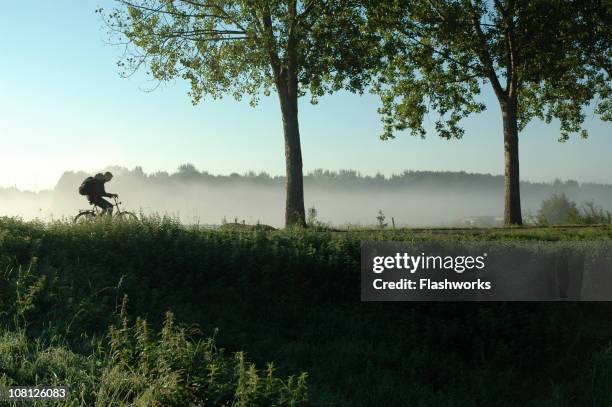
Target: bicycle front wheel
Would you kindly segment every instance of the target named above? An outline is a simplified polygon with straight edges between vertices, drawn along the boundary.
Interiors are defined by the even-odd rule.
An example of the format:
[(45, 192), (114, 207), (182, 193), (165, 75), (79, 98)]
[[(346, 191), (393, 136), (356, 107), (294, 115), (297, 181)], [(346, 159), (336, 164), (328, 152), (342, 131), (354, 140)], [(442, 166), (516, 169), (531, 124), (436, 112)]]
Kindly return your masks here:
[(74, 219), (74, 223), (81, 223), (93, 221), (95, 217), (95, 213), (92, 211), (86, 211), (78, 214)]
[(135, 222), (139, 221), (138, 217), (133, 213), (131, 212), (122, 212), (118, 214), (117, 213), (117, 218), (121, 220), (133, 222)]

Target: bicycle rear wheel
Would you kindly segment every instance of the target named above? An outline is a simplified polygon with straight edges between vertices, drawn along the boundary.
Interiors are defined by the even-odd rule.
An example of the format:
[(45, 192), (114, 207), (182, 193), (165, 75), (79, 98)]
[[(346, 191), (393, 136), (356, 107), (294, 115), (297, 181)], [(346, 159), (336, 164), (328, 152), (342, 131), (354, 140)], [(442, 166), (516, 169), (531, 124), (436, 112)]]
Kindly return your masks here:
[(74, 219), (74, 223), (80, 223), (89, 222), (95, 219), (96, 215), (93, 211), (86, 211), (79, 213)]
[(139, 221), (138, 217), (133, 213), (131, 212), (122, 212), (118, 214), (117, 213), (117, 218), (121, 220), (128, 221), (132, 222)]

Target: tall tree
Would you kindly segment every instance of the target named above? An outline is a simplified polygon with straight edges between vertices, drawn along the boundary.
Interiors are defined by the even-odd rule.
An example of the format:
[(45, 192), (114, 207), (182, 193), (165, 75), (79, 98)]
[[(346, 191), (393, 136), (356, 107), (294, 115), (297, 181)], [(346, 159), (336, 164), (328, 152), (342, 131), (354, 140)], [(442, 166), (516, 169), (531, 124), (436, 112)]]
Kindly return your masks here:
[(592, 105), (603, 120), (612, 120), (612, 98), (610, 74), (612, 65), (611, 31), (612, 23), (612, 3), (602, 1), (542, 0), (399, 0), (393, 1), (367, 0), (370, 30), (380, 33), (384, 38), (385, 57), (375, 89), (382, 99), (380, 111), (384, 125), (383, 139), (393, 137), (394, 132), (409, 129), (412, 135), (426, 136), (422, 121), (430, 110), (440, 115), (435, 124), (438, 135), (445, 138), (461, 138), (464, 133), (459, 121), (467, 116), (484, 110), (485, 106), (476, 100), (482, 86), (490, 85), (498, 99), (503, 125), (505, 168), (504, 224), (522, 224), (519, 184), (519, 133), (532, 118), (539, 118), (549, 123), (554, 119), (560, 120), (561, 142), (577, 131), (585, 138), (587, 133), (582, 127), (586, 109)]
[(367, 81), (366, 65), (370, 59), (369, 44), (364, 28), (365, 13), (355, 0), (118, 0), (120, 6), (104, 16), (109, 28), (126, 42), (129, 50), (119, 64), (126, 76), (143, 66), (148, 67), (151, 75), (160, 82), (180, 77), (190, 82), (192, 103), (196, 104), (206, 95), (217, 98), (229, 93), (239, 100), (245, 95), (250, 96), (250, 105), (256, 105), (261, 95), (269, 95), (273, 88), (278, 94), (283, 123), (286, 165), (286, 225), (305, 225), (302, 160), (298, 113), (298, 99), (308, 92), (314, 104), (321, 95), (343, 88), (361, 92)]

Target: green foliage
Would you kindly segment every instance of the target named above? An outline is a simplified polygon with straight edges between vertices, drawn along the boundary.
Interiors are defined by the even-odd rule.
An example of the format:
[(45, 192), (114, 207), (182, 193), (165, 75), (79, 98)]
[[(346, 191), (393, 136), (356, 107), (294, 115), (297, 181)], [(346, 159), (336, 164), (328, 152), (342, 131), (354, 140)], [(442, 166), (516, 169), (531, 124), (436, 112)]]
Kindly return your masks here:
[(537, 222), (540, 224), (574, 224), (578, 223), (579, 213), (575, 203), (570, 201), (565, 194), (554, 194), (553, 196), (543, 201), (537, 215)]
[(609, 211), (595, 205), (593, 201), (586, 201), (580, 209), (580, 223), (588, 225), (597, 224), (608, 224), (612, 223), (612, 213)]
[(63, 344), (46, 345), (37, 340), (30, 340), (24, 330), (0, 330), (0, 386), (65, 386), (70, 394), (68, 400), (54, 404), (68, 406), (139, 406), (163, 405), (168, 406), (206, 405), (225, 406), (296, 406), (303, 405), (306, 400), (306, 373), (284, 380), (275, 376), (273, 365), (269, 364), (267, 370), (258, 371), (254, 364), (246, 361), (244, 353), (238, 352), (232, 357), (225, 356), (223, 349), (217, 349), (213, 338), (194, 341), (188, 337), (185, 328), (176, 326), (173, 314), (167, 313), (160, 333), (152, 333), (146, 321), (139, 319), (132, 325), (124, 314), (110, 329), (107, 341), (98, 342), (98, 346), (88, 356), (75, 353)]
[(383, 138), (393, 137), (393, 132), (409, 129), (413, 135), (425, 136), (424, 118), (431, 111), (440, 114), (434, 126), (440, 136), (446, 138), (461, 138), (465, 132), (458, 123), (466, 116), (483, 111), (485, 106), (477, 101), (482, 85), (490, 83), (503, 108), (516, 105), (519, 129), (523, 129), (532, 118), (539, 118), (549, 123), (554, 119), (560, 120), (561, 140), (567, 139), (570, 133), (578, 132), (586, 138), (586, 131), (580, 129), (585, 117), (584, 111), (594, 99), (595, 111), (605, 120), (609, 120), (612, 91), (611, 79), (612, 33), (609, 22), (612, 14), (612, 7), (605, 2), (576, 2), (559, 0), (507, 1), (420, 1), (403, 0), (391, 2), (367, 0), (369, 28), (383, 37), (384, 58), (379, 70), (379, 80), (374, 90), (382, 97), (381, 113), (384, 126)]
[(543, 225), (576, 224), (592, 225), (597, 224), (607, 224), (612, 223), (612, 214), (608, 211), (596, 206), (592, 201), (588, 201), (578, 208), (576, 204), (568, 199), (566, 195), (562, 193), (560, 194), (555, 194), (543, 201), (536, 218), (537, 223)]
[[(606, 347), (612, 335), (608, 304), (505, 304), (360, 303), (360, 245), (363, 240), (481, 239), (486, 240), (577, 240), (612, 239), (612, 227), (521, 228), (454, 231), (435, 230), (377, 229), (338, 232), (296, 228), (279, 231), (212, 230), (183, 226), (168, 218), (144, 218), (141, 223), (101, 221), (80, 225), (61, 223), (42, 224), (0, 219), (0, 270), (11, 270), (0, 274), (0, 325), (6, 328), (0, 338), (0, 365), (0, 374), (15, 383), (65, 383), (75, 396), (73, 405), (93, 405), (99, 396), (100, 405), (158, 401), (163, 405), (212, 404), (202, 397), (250, 405), (268, 395), (280, 405), (304, 399), (304, 376), (290, 376), (295, 372), (308, 371), (308, 399), (312, 405), (460, 406), (481, 405), (542, 407), (563, 405), (586, 406), (610, 404), (609, 386), (603, 384), (610, 373)], [(167, 311), (186, 324), (197, 324), (204, 333), (220, 328), (213, 341), (188, 325), (177, 325)], [(241, 359), (244, 350), (258, 367), (271, 360), (279, 361), (277, 366), (257, 370)], [(270, 371), (285, 378), (269, 391)], [(127, 315), (141, 315), (144, 319), (131, 320)]]
[(179, 406), (208, 404), (217, 405), (244, 405), (255, 406), (278, 405), (296, 406), (304, 403), (306, 399), (305, 373), (296, 378), (290, 376), (286, 382), (274, 376), (270, 366), (267, 372), (260, 373), (253, 364), (246, 361), (244, 353), (238, 351), (232, 359), (225, 356), (223, 350), (217, 349), (213, 337), (203, 341), (191, 341), (185, 328), (176, 327), (172, 313), (166, 313), (160, 333), (154, 337), (145, 320), (139, 319), (130, 327), (124, 315), (119, 326), (111, 327), (109, 356), (106, 368), (101, 375), (98, 397), (104, 400), (125, 400), (126, 404)]
[(231, 223), (222, 223), (219, 229), (224, 231), (228, 230), (235, 231), (272, 231), (277, 229), (271, 226), (259, 223), (252, 225), (246, 224), (244, 219), (242, 223), (235, 222)]
[(145, 65), (149, 67), (149, 73), (158, 81), (168, 81), (178, 76), (191, 84), (190, 96), (195, 105), (205, 94), (217, 99), (229, 93), (239, 100), (245, 95), (251, 96), (251, 104), (255, 105), (262, 94), (268, 95), (272, 89), (292, 78), (299, 82), (299, 95), (309, 91), (314, 101), (323, 94), (345, 88), (356, 90), (363, 89), (366, 75), (361, 66), (367, 63), (368, 37), (363, 30), (363, 14), (356, 1), (307, 2), (282, 0), (268, 1), (205, 0), (197, 2), (185, 1), (138, 0), (134, 1), (119, 1), (120, 7), (104, 15), (111, 34), (118, 43), (126, 40), (131, 44), (130, 51), (119, 64), (125, 76)]

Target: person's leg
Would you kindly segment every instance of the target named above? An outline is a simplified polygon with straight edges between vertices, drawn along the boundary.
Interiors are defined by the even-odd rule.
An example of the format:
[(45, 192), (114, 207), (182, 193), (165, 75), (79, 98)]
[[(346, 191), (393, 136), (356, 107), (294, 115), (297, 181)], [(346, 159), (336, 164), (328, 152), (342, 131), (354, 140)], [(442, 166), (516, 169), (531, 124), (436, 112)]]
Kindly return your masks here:
[(110, 202), (106, 200), (101, 198), (100, 200), (103, 205), (102, 207), (106, 214), (107, 213), (108, 215), (112, 215), (114, 207), (114, 205), (110, 203)]
[(92, 198), (90, 202), (95, 205), (101, 208), (103, 213), (103, 214), (107, 214), (112, 215), (113, 209), (114, 208), (113, 204), (112, 204), (106, 200), (100, 197), (96, 197), (98, 198)]

